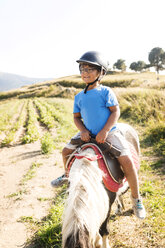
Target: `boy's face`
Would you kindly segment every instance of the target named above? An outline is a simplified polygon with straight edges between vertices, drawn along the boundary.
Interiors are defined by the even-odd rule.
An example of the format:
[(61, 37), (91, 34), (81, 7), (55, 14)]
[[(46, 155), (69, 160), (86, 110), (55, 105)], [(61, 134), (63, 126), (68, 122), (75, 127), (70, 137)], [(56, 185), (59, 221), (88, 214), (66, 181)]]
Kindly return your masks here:
[(100, 72), (94, 67), (90, 66), (92, 65), (83, 64), (81, 65), (80, 66), (80, 72), (82, 80), (87, 84), (93, 82), (100, 76)]

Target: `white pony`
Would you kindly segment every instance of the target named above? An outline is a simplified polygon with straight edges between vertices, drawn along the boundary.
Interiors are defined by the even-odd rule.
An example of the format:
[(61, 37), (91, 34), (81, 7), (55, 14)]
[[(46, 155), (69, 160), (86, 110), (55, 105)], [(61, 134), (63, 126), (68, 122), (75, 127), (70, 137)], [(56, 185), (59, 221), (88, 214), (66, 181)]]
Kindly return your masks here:
[[(97, 160), (95, 161), (90, 161), (84, 157), (80, 159), (75, 159), (70, 170), (69, 177), (69, 181), (68, 196), (66, 202), (66, 206), (64, 212), (62, 230), (62, 248), (110, 248), (108, 237), (109, 232), (107, 226), (110, 215), (111, 207), (117, 195), (118, 203), (118, 207), (121, 208), (122, 203), (119, 201), (122, 194), (128, 187), (127, 181), (121, 189), (117, 193), (113, 192), (107, 190), (103, 184), (103, 172), (99, 168)], [(81, 154), (89, 157), (95, 155), (95, 151), (91, 148), (87, 148), (81, 152)]]

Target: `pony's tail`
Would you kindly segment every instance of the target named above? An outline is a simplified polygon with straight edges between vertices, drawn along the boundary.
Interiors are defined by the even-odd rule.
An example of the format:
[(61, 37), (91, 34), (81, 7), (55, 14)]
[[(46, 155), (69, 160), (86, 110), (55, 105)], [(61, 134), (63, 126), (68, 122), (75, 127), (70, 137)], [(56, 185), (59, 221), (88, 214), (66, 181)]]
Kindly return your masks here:
[(93, 244), (92, 246), (89, 242), (89, 236), (88, 232), (87, 232), (84, 227), (84, 229), (77, 230), (76, 236), (74, 233), (73, 233), (68, 236), (65, 242), (65, 244), (63, 244), (63, 247), (66, 248), (76, 248), (74, 247), (81, 248), (93, 248)]

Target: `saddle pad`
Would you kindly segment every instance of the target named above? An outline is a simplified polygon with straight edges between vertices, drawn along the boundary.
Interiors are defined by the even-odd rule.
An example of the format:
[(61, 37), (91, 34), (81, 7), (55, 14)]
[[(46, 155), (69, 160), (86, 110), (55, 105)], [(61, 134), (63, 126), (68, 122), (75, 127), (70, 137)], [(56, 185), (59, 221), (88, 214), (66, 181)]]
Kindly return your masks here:
[[(105, 163), (103, 158), (102, 158), (98, 160), (98, 164), (99, 168), (103, 171), (104, 175), (103, 173), (103, 182), (105, 186), (109, 191), (116, 192), (120, 189), (119, 188), (123, 186), (123, 183), (125, 179), (124, 179), (122, 183), (118, 183), (115, 181), (114, 181), (109, 172), (107, 169), (107, 167)], [(84, 148), (90, 147), (94, 150), (96, 155), (99, 155), (100, 153), (97, 147), (95, 146), (89, 145)]]
[[(116, 192), (123, 186), (124, 182), (126, 182), (126, 178), (123, 179), (122, 183), (119, 183), (115, 181), (114, 180), (110, 174), (108, 170), (106, 165), (102, 156), (100, 156), (100, 153), (97, 147), (91, 144), (87, 144), (81, 149), (84, 150), (90, 147), (91, 148), (95, 151), (96, 156), (93, 156), (100, 158), (96, 161), (98, 161), (98, 165), (101, 170), (102, 170), (104, 174), (103, 178), (103, 182), (105, 186), (109, 191)], [(140, 166), (139, 162), (139, 158), (135, 149), (131, 143), (129, 143), (129, 145), (132, 157), (133, 160), (136, 168), (138, 170)], [(69, 162), (69, 163), (67, 167), (67, 174), (66, 172), (67, 177), (69, 176), (69, 172), (71, 167), (73, 163), (76, 158), (74, 155)], [(77, 154), (76, 155), (77, 157)], [(81, 157), (81, 154), (80, 155)]]
[[(89, 147), (93, 149), (94, 150), (96, 155), (97, 155), (99, 159), (96, 161), (98, 161), (98, 165), (101, 170), (102, 170), (104, 174), (103, 178), (103, 182), (106, 188), (111, 191), (113, 192), (117, 192), (119, 188), (123, 186), (123, 183), (120, 184), (114, 181), (107, 169), (107, 168), (102, 157), (102, 154), (100, 157), (100, 153), (98, 149), (96, 149), (98, 148), (94, 146), (87, 144), (89, 145), (84, 146), (83, 149), (84, 150)], [(69, 176), (69, 172), (71, 167), (73, 163), (76, 158), (75, 156), (73, 156), (69, 163), (67, 167), (67, 171), (66, 175), (67, 177)], [(77, 156), (77, 154), (75, 155)]]

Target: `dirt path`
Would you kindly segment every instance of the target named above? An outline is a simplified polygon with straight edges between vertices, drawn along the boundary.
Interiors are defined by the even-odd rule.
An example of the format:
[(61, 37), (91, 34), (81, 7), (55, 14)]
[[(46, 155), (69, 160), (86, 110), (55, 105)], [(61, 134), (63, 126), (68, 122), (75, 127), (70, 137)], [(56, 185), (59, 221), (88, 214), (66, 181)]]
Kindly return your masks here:
[[(39, 141), (32, 144), (19, 145), (7, 148), (5, 147), (0, 150), (0, 214), (0, 248), (12, 248), (23, 247), (28, 238), (32, 235), (31, 231), (27, 228), (25, 223), (19, 221), (23, 218), (30, 217), (38, 220), (47, 215), (50, 205), (51, 200), (55, 195), (55, 190), (50, 185), (51, 180), (60, 175), (63, 171), (61, 155), (57, 150), (52, 155), (48, 156), (41, 154)], [(35, 171), (34, 177), (23, 183), (24, 176), (28, 173), (33, 163), (40, 165)]]
[[(50, 185), (51, 181), (63, 173), (62, 158), (58, 150), (55, 150), (54, 153), (48, 156), (41, 153), (40, 146), (40, 140), (32, 144), (19, 145), (8, 147), (0, 148), (0, 248), (11, 248), (26, 247), (26, 241), (31, 238), (35, 230), (31, 229), (26, 220), (29, 218), (35, 221), (40, 221), (44, 217), (48, 215), (51, 204), (56, 192)], [(112, 209), (112, 217), (110, 223), (110, 235), (109, 240), (112, 247), (139, 248), (163, 248), (164, 242), (159, 240), (157, 244), (156, 236), (152, 241), (145, 229), (146, 225), (145, 221), (139, 220), (132, 214), (130, 196), (130, 190), (124, 195), (125, 211), (121, 216), (115, 216), (115, 204)], [(34, 170), (33, 177), (26, 177), (31, 170), (31, 166), (35, 164), (37, 165)], [(38, 125), (41, 134), (46, 130)], [(142, 176), (139, 181), (143, 180)]]

